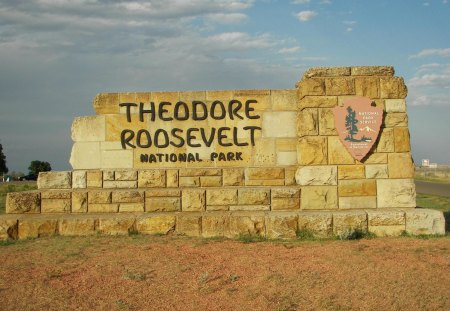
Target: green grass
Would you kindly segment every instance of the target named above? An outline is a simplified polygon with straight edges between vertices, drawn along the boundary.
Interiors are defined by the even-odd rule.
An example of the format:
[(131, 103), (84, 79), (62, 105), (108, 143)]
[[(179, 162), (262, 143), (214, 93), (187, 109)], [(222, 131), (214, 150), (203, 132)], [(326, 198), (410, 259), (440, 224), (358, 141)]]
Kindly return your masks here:
[(435, 195), (423, 194), (418, 193), (417, 196), (416, 200), (417, 202), (417, 206), (422, 208), (433, 209), (445, 212), (450, 212), (450, 197), (439, 196)]
[(4, 214), (5, 213), (6, 203), (6, 199), (7, 193), (14, 192), (18, 192), (34, 190), (37, 188), (36, 182), (15, 182), (13, 183), (0, 183), (0, 214)]
[(414, 178), (415, 180), (420, 181), (437, 183), (450, 184), (450, 178), (440, 177), (431, 175), (425, 176), (421, 176), (423, 175), (416, 174)]

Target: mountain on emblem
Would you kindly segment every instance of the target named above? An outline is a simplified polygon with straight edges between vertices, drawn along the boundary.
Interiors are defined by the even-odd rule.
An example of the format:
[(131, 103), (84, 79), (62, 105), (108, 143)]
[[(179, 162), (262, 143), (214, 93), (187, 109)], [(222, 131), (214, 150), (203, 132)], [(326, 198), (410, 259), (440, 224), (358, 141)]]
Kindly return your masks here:
[(364, 97), (355, 97), (344, 101), (343, 107), (337, 107), (333, 109), (335, 124), (337, 130), (341, 141), (352, 156), (356, 159), (360, 161), (364, 158), (371, 149), (378, 137), (383, 119), (383, 109), (371, 105), (371, 99)]

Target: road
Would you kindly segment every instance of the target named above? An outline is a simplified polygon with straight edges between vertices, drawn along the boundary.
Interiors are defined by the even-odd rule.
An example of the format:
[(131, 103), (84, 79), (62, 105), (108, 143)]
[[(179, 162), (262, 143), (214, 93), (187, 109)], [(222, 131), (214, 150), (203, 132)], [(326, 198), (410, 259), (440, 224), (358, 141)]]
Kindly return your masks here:
[(419, 181), (415, 180), (416, 188), (416, 192), (418, 193), (436, 195), (450, 197), (450, 184), (446, 184), (427, 182)]

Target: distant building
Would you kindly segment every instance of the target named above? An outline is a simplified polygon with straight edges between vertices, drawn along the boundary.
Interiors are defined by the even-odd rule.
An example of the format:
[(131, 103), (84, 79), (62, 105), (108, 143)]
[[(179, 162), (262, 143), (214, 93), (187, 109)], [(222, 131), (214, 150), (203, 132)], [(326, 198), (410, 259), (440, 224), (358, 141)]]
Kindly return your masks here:
[(437, 163), (430, 163), (428, 167), (431, 168), (437, 168), (438, 164), (437, 166)]
[(430, 160), (428, 159), (422, 159), (422, 165), (420, 166), (425, 167), (429, 167), (430, 163)]

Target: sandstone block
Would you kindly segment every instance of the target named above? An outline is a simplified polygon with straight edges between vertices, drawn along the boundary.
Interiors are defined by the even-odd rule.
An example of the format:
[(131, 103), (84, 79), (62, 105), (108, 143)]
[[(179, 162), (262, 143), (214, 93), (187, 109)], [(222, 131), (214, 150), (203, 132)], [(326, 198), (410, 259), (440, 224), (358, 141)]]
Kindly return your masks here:
[(92, 170), (94, 171), (87, 171), (86, 177), (87, 181), (87, 188), (102, 188), (103, 186), (103, 175), (102, 171), (96, 170)]
[(60, 190), (48, 190), (46, 191), (42, 191), (41, 194), (41, 199), (70, 199), (71, 197), (71, 193), (70, 191)]
[(126, 150), (101, 150), (101, 168), (108, 169), (126, 168), (129, 169), (133, 168), (133, 150), (130, 149)]
[(375, 210), (373, 211), (367, 211), (369, 227), (384, 226), (392, 226), (401, 225), (405, 226), (405, 212), (400, 210)]
[(118, 210), (120, 214), (121, 213), (140, 212), (144, 212), (145, 210), (144, 203), (121, 203), (120, 202)]
[(88, 208), (88, 193), (86, 192), (78, 191), (74, 191), (72, 194), (71, 212), (74, 213), (86, 213)]
[(103, 181), (114, 181), (115, 179), (115, 171), (113, 170), (103, 170)]
[(378, 208), (412, 208), (416, 207), (416, 194), (414, 180), (412, 179), (377, 179), (378, 203)]
[(337, 209), (338, 207), (337, 186), (306, 186), (301, 188), (301, 208), (308, 210), (333, 209)]
[(388, 155), (388, 164), (389, 178), (413, 178), (415, 169), (410, 153), (392, 153)]
[(265, 220), (266, 226), (266, 230), (267, 238), (272, 239), (286, 239), (295, 238), (297, 233), (298, 225), (298, 218), (297, 214), (287, 213), (271, 213), (266, 216)]
[(94, 203), (111, 203), (111, 191), (93, 190), (88, 192), (88, 202), (89, 204)]
[(152, 170), (145, 170), (139, 171), (138, 178), (138, 187), (141, 188), (161, 187), (165, 187), (166, 185), (166, 175), (164, 170), (159, 170), (156, 169)]
[(235, 238), (243, 235), (254, 236), (265, 236), (265, 220), (264, 216), (252, 215), (247, 215), (231, 215), (229, 222), (229, 236)]
[(394, 147), (394, 133), (392, 128), (385, 128), (381, 130), (381, 131), (376, 148), (377, 153), (378, 152), (394, 152), (395, 148)]
[(41, 202), (41, 213), (70, 213), (71, 209), (71, 200), (70, 198), (68, 199), (42, 199)]
[(138, 184), (138, 182), (136, 181), (104, 181), (103, 184), (103, 188), (108, 189), (132, 189), (137, 188)]
[(219, 176), (223, 173), (221, 169), (201, 168), (196, 168), (194, 169), (180, 169), (179, 174), (180, 177), (195, 176)]
[(173, 169), (169, 169), (167, 170), (166, 171), (166, 181), (167, 187), (177, 187), (179, 186), (178, 171), (179, 170)]
[(328, 166), (310, 166), (298, 167), (295, 177), (297, 184), (302, 186), (315, 185), (337, 185), (337, 166), (326, 165)]
[(147, 200), (147, 198), (156, 197), (180, 197), (181, 195), (181, 190), (177, 189), (168, 189), (162, 188), (160, 189), (156, 188), (154, 189), (150, 189), (145, 191), (145, 196)]
[(300, 198), (300, 187), (273, 187), (271, 191), (271, 195), (272, 199), (279, 198)]
[(182, 187), (200, 187), (200, 177), (179, 177), (179, 186)]
[(346, 233), (350, 233), (354, 230), (358, 230), (367, 231), (368, 225), (367, 220), (367, 216), (366, 212), (362, 211), (343, 211), (341, 212), (333, 212), (333, 233), (336, 235), (341, 235)]
[(244, 169), (236, 168), (225, 168), (227, 169), (223, 169), (223, 186), (239, 186), (244, 185), (245, 176), (244, 173)]
[(303, 212), (298, 215), (298, 230), (303, 231), (312, 232), (316, 236), (320, 237), (324, 237), (331, 236), (333, 231), (332, 222), (332, 213), (322, 212)]
[(58, 230), (60, 235), (67, 236), (82, 236), (91, 235), (95, 234), (95, 219), (91, 218), (71, 217), (72, 218), (61, 219), (59, 222), (59, 228)]
[(408, 117), (406, 113), (387, 113), (385, 116), (384, 120), (383, 125), (388, 128), (395, 127), (407, 127), (408, 125)]
[(271, 203), (271, 209), (274, 211), (278, 211), (299, 210), (300, 208), (300, 199), (298, 198), (272, 198)]
[(376, 196), (357, 196), (353, 197), (340, 197), (339, 200), (339, 209), (373, 209), (377, 208), (377, 200)]
[(365, 178), (365, 166), (363, 165), (340, 165), (342, 166), (338, 166), (338, 175), (339, 179), (358, 179)]
[(49, 236), (52, 236), (58, 233), (58, 222), (56, 219), (40, 218), (31, 218), (27, 219), (25, 218), (19, 220), (18, 231), (18, 235), (19, 239), (34, 238)]
[(70, 162), (71, 165), (74, 170), (93, 169), (101, 167), (101, 163), (100, 144), (99, 142), (75, 142), (72, 147)]
[(366, 177), (367, 179), (371, 179), (388, 178), (388, 166), (384, 164), (377, 164), (375, 165), (366, 165), (365, 168)]
[(394, 74), (394, 68), (390, 66), (354, 66), (356, 67), (351, 67), (351, 74), (355, 76), (393, 76)]
[(20, 213), (18, 214), (27, 213), (40, 213), (41, 203), (40, 192), (14, 192), (7, 194), (6, 203), (6, 213), (10, 214), (13, 213)]
[(351, 74), (351, 67), (312, 67), (314, 68), (309, 68), (304, 74), (304, 78), (324, 77), (348, 76)]
[(38, 189), (71, 189), (72, 185), (71, 183), (72, 181), (71, 172), (66, 172), (63, 171), (59, 172), (40, 172), (37, 183)]
[(182, 192), (182, 211), (204, 211), (205, 209), (206, 203), (205, 192), (207, 191), (200, 189), (184, 189)]
[(280, 179), (284, 179), (284, 169), (282, 168), (247, 168), (245, 171), (246, 178), (250, 180), (263, 180)]
[(266, 205), (255, 204), (251, 205), (231, 205), (229, 208), (230, 211), (269, 211), (270, 209), (270, 205)]
[(177, 234), (178, 234), (197, 237), (201, 235), (202, 229), (202, 217), (200, 216), (194, 216), (178, 215), (176, 218), (176, 230)]
[(152, 197), (150, 198), (146, 198), (145, 203), (145, 207), (147, 212), (158, 212), (156, 211), (164, 212), (168, 212), (181, 211), (181, 201), (179, 197)]
[(297, 91), (295, 90), (271, 90), (272, 110), (274, 111), (283, 110), (281, 111), (292, 110), (296, 110), (297, 108)]
[(361, 180), (343, 180), (339, 181), (338, 191), (340, 197), (364, 196), (377, 196), (377, 185), (375, 180), (359, 179)]
[(176, 216), (164, 215), (159, 215), (155, 216), (142, 216), (136, 219), (136, 228), (139, 233), (146, 234), (167, 234), (170, 232), (175, 230), (176, 220)]
[(240, 188), (238, 191), (238, 203), (241, 205), (262, 205), (266, 204), (266, 205), (270, 203), (270, 189), (264, 188)]
[(229, 225), (230, 221), (228, 215), (207, 215), (202, 217), (202, 237), (220, 237), (229, 236)]
[(406, 218), (406, 231), (411, 234), (417, 235), (422, 234), (432, 234), (445, 235), (445, 220), (443, 212), (435, 210), (424, 209), (416, 208), (417, 209), (405, 210)]
[(87, 187), (87, 182), (86, 178), (87, 176), (87, 172), (85, 171), (77, 170), (72, 172), (72, 188), (75, 189), (83, 189)]
[(297, 169), (297, 167), (296, 166), (292, 166), (290, 167), (286, 167), (285, 170), (285, 185), (287, 186), (291, 186), (296, 185), (296, 181), (295, 177)]
[(407, 127), (396, 127), (398, 128), (394, 128), (394, 136), (395, 152), (409, 152), (410, 150), (410, 136), (409, 131)]
[(298, 98), (301, 99), (305, 96), (321, 96), (326, 95), (325, 92), (325, 80), (322, 78), (311, 78), (307, 79), (304, 79), (298, 82), (297, 81), (296, 87), (298, 90)]
[(280, 186), (284, 185), (285, 180), (283, 179), (273, 179), (269, 180), (246, 180), (245, 183), (246, 186)]
[(357, 77), (359, 78), (355, 78), (355, 94), (359, 96), (362, 96), (367, 97), (373, 99), (378, 98), (380, 97), (379, 88), (380, 90), (379, 83), (379, 78), (375, 77)]
[(6, 219), (2, 218), (1, 220), (0, 218), (0, 241), (2, 241), (10, 239), (17, 239), (18, 237), (18, 223), (17, 219)]
[(356, 162), (355, 161), (337, 136), (332, 136), (328, 137), (328, 163), (331, 164), (353, 164)]
[(88, 212), (91, 213), (118, 213), (118, 210), (119, 204), (103, 203), (89, 203), (88, 206)]
[[(369, 153), (369, 154), (363, 161), (364, 164), (386, 164), (387, 162), (387, 153)], [(362, 162), (356, 161), (357, 164), (361, 163)]]
[[(297, 133), (298, 137), (313, 135), (318, 135), (319, 127), (318, 111), (317, 108), (306, 108), (298, 112), (297, 125)], [(279, 124), (275, 123), (274, 125), (276, 126)]]
[(327, 137), (308, 136), (299, 139), (297, 146), (298, 164), (301, 165), (313, 165), (328, 164), (327, 148)]
[(110, 235), (120, 235), (127, 234), (130, 232), (134, 231), (135, 227), (135, 217), (130, 217), (117, 216), (113, 217), (100, 217), (98, 220), (98, 225), (97, 229), (100, 233)]
[(296, 165), (297, 163), (297, 153), (296, 151), (280, 152), (282, 151), (278, 152), (277, 151), (276, 157), (277, 155), (276, 161), (276, 165), (279, 166), (283, 166)]
[(297, 112), (293, 111), (281, 111), (279, 112), (264, 112), (262, 116), (262, 131), (263, 137), (297, 137), (297, 131), (296, 127), (297, 121)]
[(86, 142), (97, 141), (95, 142), (105, 141), (105, 116), (86, 116), (84, 117), (76, 117), (72, 123), (71, 134), (72, 140), (75, 142), (79, 141)]
[(238, 200), (237, 189), (207, 189), (206, 192), (206, 201), (207, 205), (228, 205), (237, 204)]
[(381, 77), (380, 82), (381, 98), (392, 99), (404, 99), (407, 95), (407, 89), (405, 84), (403, 78), (397, 77)]
[(337, 106), (337, 96), (306, 96), (298, 102), (298, 107), (300, 110), (306, 108), (331, 108)]
[(404, 99), (386, 99), (385, 102), (385, 109), (387, 113), (405, 113), (406, 111), (406, 100)]
[(319, 135), (327, 136), (336, 135), (337, 135), (337, 131), (335, 127), (333, 111), (331, 108), (321, 108), (323, 109), (319, 109)]
[(94, 98), (93, 103), (93, 107), (97, 115), (102, 114), (118, 114), (120, 110), (118, 93), (98, 93)]
[(136, 181), (137, 179), (137, 171), (133, 170), (116, 170), (115, 173), (115, 180), (122, 181)]
[(143, 203), (144, 201), (144, 191), (132, 190), (125, 191), (121, 190), (123, 191), (113, 191), (112, 194), (112, 203)]
[(356, 94), (355, 89), (355, 79), (346, 77), (340, 78), (342, 77), (338, 77), (334, 78), (327, 78), (325, 81), (326, 91), (326, 95), (354, 95)]

